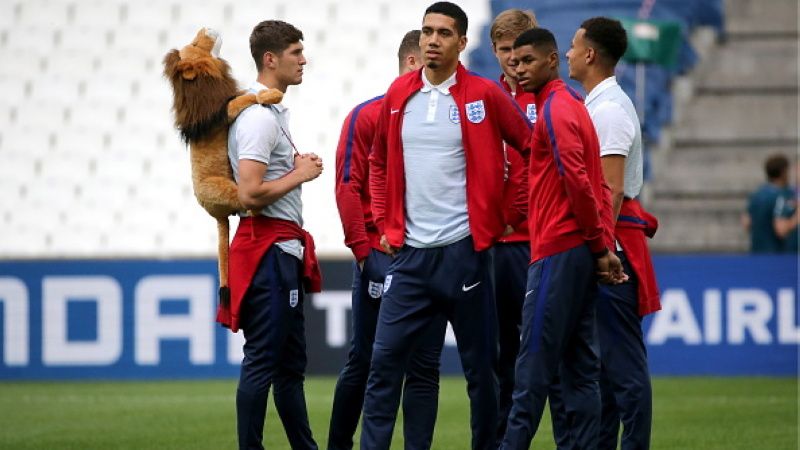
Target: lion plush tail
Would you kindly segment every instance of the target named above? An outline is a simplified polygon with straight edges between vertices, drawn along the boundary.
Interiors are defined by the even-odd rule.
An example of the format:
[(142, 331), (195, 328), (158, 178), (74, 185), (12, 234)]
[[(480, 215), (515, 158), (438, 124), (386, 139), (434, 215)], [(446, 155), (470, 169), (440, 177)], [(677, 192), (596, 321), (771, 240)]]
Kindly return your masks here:
[(219, 281), (219, 300), (221, 305), (226, 308), (230, 308), (230, 289), (228, 285), (228, 271), (229, 249), (229, 239), (230, 225), (227, 217), (217, 219), (218, 235), (218, 259)]

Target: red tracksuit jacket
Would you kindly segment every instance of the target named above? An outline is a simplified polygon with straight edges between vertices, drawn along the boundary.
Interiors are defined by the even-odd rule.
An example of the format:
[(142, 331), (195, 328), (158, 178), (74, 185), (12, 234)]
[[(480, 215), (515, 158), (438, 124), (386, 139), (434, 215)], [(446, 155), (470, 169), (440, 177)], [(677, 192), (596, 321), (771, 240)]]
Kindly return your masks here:
[(660, 296), (649, 249), (646, 241), (646, 237), (652, 238), (658, 229), (658, 222), (656, 218), (642, 208), (637, 199), (624, 199), (615, 227), (615, 236), (626, 255), (633, 271), (636, 275), (638, 282), (638, 312), (641, 317), (661, 309)]
[[(505, 187), (503, 204), (505, 213), (511, 218), (516, 213), (515, 202), (520, 189), (527, 193), (527, 159), (508, 145), (506, 153), (508, 176)], [(512, 96), (532, 125), (536, 123), (537, 118), (536, 99), (535, 95), (525, 91), (518, 85)], [(498, 242), (511, 243), (529, 242), (527, 221), (523, 221), (512, 234), (501, 238)], [(501, 75), (499, 82), (505, 91), (512, 95), (511, 89), (506, 81), (505, 76)], [(527, 201), (524, 209), (527, 214)]]
[(356, 260), (360, 261), (367, 257), (372, 248), (383, 251), (380, 246), (380, 235), (373, 221), (370, 202), (368, 157), (373, 141), (378, 117), (383, 101), (383, 95), (359, 104), (350, 112), (343, 123), (336, 154), (336, 200), (345, 238), (344, 244), (350, 248)]
[(531, 260), (534, 261), (587, 243), (591, 251), (595, 253), (607, 248), (613, 248), (610, 191), (604, 181), (600, 159), (599, 143), (594, 126), (580, 96), (559, 79), (548, 82), (537, 95), (537, 108), (539, 116), (531, 137), (529, 181), (530, 196), (529, 211), (529, 229), (531, 241)]
[[(504, 186), (504, 161), (503, 140), (518, 149), (526, 150), (531, 124), (510, 97), (495, 82), (469, 72), (459, 63), (456, 74), (456, 84), (449, 89), (459, 111), (463, 145), (466, 159), (466, 190), (469, 224), (476, 252), (487, 249), (501, 236), (507, 223), (516, 227), (525, 219), (525, 195), (519, 196), (514, 217), (504, 213), (502, 206)], [(394, 81), (384, 98), (370, 160), (370, 187), (373, 217), (380, 233), (385, 234), (390, 244), (396, 247), (402, 246), (405, 238), (405, 182), (402, 137), (402, 113), (409, 98), (423, 87), (421, 69), (402, 76)], [(468, 104), (472, 109), (468, 115), (465, 108)]]

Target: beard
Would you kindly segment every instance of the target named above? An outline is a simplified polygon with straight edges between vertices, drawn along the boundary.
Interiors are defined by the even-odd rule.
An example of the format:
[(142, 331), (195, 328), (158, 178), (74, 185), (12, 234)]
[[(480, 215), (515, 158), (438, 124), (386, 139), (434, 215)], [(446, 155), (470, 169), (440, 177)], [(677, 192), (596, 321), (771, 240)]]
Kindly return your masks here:
[(436, 61), (428, 61), (425, 65), (427, 66), (425, 67), (432, 69), (436, 69), (440, 67), (440, 63)]

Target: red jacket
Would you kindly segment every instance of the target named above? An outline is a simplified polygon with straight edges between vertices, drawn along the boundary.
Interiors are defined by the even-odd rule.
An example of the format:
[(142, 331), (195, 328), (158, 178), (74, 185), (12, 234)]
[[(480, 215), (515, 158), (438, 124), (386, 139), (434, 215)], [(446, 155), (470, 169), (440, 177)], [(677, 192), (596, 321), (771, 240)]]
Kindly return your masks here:
[(360, 261), (368, 257), (371, 247), (382, 251), (380, 245), (380, 236), (372, 218), (369, 187), (369, 170), (368, 159), (375, 132), (377, 120), (383, 101), (383, 96), (379, 96), (358, 105), (350, 112), (343, 123), (336, 154), (336, 200), (345, 238), (345, 245), (350, 248), (356, 260)]
[[(506, 152), (508, 174), (505, 187), (503, 205), (506, 214), (511, 218), (516, 213), (515, 204), (519, 190), (525, 191), (527, 199), (527, 177), (528, 165), (527, 160), (519, 152), (507, 145)], [(536, 96), (532, 93), (526, 92), (518, 85), (512, 95), (511, 88), (505, 79), (505, 75), (501, 75), (499, 82), (506, 92), (510, 93), (533, 126), (537, 121)], [(529, 242), (527, 221), (523, 221), (512, 234), (501, 238), (498, 242), (509, 243)], [(527, 215), (527, 203), (524, 209)]]
[(321, 292), (321, 274), (315, 251), (314, 242), (311, 235), (294, 222), (286, 220), (262, 216), (246, 217), (241, 219), (230, 248), (229, 261), (229, 272), (230, 306), (219, 304), (216, 321), (235, 332), (239, 330), (241, 302), (263, 257), (272, 245), (278, 242), (293, 239), (300, 239), (304, 246), (303, 271), (304, 285), (306, 292)]
[(529, 184), (530, 193), (529, 214), (529, 228), (531, 240), (531, 257), (534, 261), (587, 243), (594, 254), (608, 248), (613, 241), (611, 233), (611, 210), (610, 191), (604, 181), (600, 159), (599, 143), (594, 126), (580, 96), (559, 79), (548, 82), (537, 95), (537, 107), (539, 117), (531, 137), (530, 171)]
[[(515, 217), (505, 217), (502, 205), (504, 186), (504, 161), (503, 140), (520, 149), (526, 149), (531, 125), (511, 98), (494, 82), (469, 72), (459, 63), (456, 74), (456, 84), (449, 89), (459, 110), (462, 138), (466, 161), (466, 191), (470, 231), (477, 251), (490, 247), (502, 234), (507, 223), (515, 227), (524, 220), (525, 195), (519, 195)], [(396, 247), (402, 246), (405, 238), (405, 181), (402, 139), (402, 111), (409, 98), (423, 87), (421, 69), (399, 77), (390, 87), (384, 98), (370, 160), (370, 183), (373, 217), (380, 233), (385, 234), (390, 244)], [(470, 105), (470, 113), (465, 109)]]
[(642, 208), (638, 200), (624, 199), (615, 227), (615, 236), (625, 254), (638, 281), (638, 312), (641, 317), (661, 309), (660, 296), (649, 249), (645, 237), (652, 238), (659, 227), (657, 219)]

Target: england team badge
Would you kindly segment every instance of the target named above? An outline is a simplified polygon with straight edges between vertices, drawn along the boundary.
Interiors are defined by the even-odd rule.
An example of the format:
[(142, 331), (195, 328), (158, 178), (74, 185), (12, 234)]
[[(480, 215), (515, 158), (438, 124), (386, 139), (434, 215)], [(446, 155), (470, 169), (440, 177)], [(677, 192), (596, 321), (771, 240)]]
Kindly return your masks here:
[(450, 121), (454, 124), (459, 124), (460, 122), (460, 117), (458, 109), (456, 105), (451, 105), (450, 108), (449, 113), (449, 117)]
[(290, 290), (289, 301), (289, 306), (293, 308), (297, 306), (299, 299), (299, 290), (297, 289), (292, 289), (294, 290)]
[(537, 120), (537, 111), (535, 102), (527, 105), (526, 113), (527, 117), (531, 123), (531, 124), (535, 124)]
[(486, 114), (483, 100), (479, 100), (474, 102), (468, 103), (465, 106), (467, 116), (469, 121), (473, 123), (481, 123), (484, 119)]
[(384, 288), (384, 284), (371, 281), (369, 281), (368, 288), (368, 293), (371, 298), (377, 299), (381, 297)]
[(385, 280), (383, 286), (383, 293), (385, 293), (389, 290), (391, 283), (392, 279), (392, 275), (387, 275), (385, 278)]

